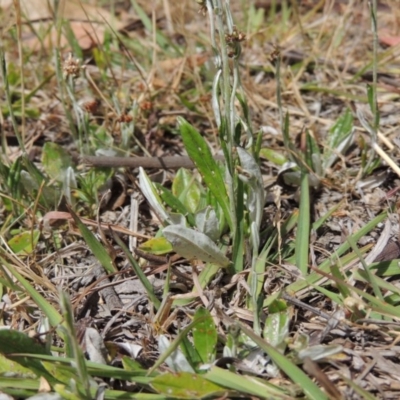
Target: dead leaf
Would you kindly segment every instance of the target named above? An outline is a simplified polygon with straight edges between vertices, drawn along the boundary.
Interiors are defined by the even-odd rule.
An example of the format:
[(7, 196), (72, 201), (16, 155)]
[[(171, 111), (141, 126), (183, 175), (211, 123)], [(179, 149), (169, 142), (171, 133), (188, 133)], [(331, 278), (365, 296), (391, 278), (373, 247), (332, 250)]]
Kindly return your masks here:
[(384, 45), (391, 47), (396, 46), (400, 43), (400, 36), (392, 34), (388, 29), (382, 29), (379, 33), (379, 42)]
[(379, 35), (379, 39), (380, 43), (390, 47), (392, 47), (400, 44), (400, 36), (394, 36), (386, 34), (387, 35)]
[[(87, 50), (103, 42), (105, 32), (109, 25), (117, 31), (123, 28), (124, 23), (108, 11), (98, 6), (88, 4), (84, 4), (79, 0), (60, 0), (57, 10), (54, 10), (48, 0), (20, 0), (20, 6), (23, 17), (23, 21), (28, 23), (24, 25), (23, 39), (24, 44), (34, 50), (38, 50), (43, 44), (46, 49), (50, 49), (56, 46), (62, 48), (68, 47), (65, 25), (64, 25), (59, 39), (56, 27), (60, 21), (66, 21), (74, 34), (79, 45), (83, 50)], [(9, 0), (1, 0), (0, 5), (2, 8), (13, 7)]]

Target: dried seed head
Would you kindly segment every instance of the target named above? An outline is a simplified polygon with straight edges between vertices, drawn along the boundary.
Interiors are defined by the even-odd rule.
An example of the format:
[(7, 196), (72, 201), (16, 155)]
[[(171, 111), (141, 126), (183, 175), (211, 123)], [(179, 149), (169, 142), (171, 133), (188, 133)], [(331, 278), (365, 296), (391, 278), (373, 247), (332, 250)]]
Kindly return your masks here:
[(233, 44), (241, 42), (245, 40), (246, 39), (246, 35), (242, 32), (237, 30), (236, 26), (234, 26), (232, 32), (233, 33), (227, 34), (225, 35), (226, 39), (226, 42), (229, 44)]
[(133, 119), (131, 115), (124, 113), (126, 114), (121, 114), (117, 119), (118, 122), (124, 123), (128, 123), (132, 121)]
[(64, 76), (66, 77), (70, 77), (74, 78), (78, 77), (82, 69), (84, 69), (84, 65), (83, 67), (79, 59), (74, 59), (71, 52), (70, 54), (69, 52), (68, 58), (64, 61), (63, 68)]

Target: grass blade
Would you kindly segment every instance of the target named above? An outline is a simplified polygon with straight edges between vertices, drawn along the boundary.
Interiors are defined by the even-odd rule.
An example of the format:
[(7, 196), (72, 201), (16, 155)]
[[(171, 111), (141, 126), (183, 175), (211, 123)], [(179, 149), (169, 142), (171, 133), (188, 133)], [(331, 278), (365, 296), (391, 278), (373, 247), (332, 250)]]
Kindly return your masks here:
[(17, 280), (19, 283), (25, 290), (46, 316), (49, 320), (50, 324), (54, 327), (56, 327), (62, 323), (63, 319), (61, 315), (58, 312), (51, 304), (47, 302), (43, 296), (38, 293), (31, 283), (26, 280), (23, 276), (19, 274), (15, 268), (4, 260), (0, 258), (3, 265)]
[(256, 335), (253, 331), (243, 324), (235, 322), (239, 324), (241, 330), (269, 355), (275, 364), (287, 375), (304, 390), (309, 399), (318, 400), (328, 400), (328, 398), (324, 392), (299, 368), (273, 347), (260, 337)]
[(94, 255), (102, 265), (107, 272), (111, 274), (118, 271), (113, 262), (110, 256), (103, 245), (98, 241), (94, 235), (81, 221), (77, 215), (70, 209), (69, 211), (85, 241)]
[(151, 301), (156, 309), (158, 310), (161, 304), (159, 300), (154, 293), (153, 286), (148, 279), (134, 258), (129, 250), (119, 236), (114, 232), (113, 233), (114, 239), (117, 243), (122, 249), (127, 257), (133, 269), (146, 290), (148, 296)]
[(219, 167), (205, 141), (198, 131), (182, 118), (179, 118), (181, 135), (187, 152), (190, 157), (198, 169), (203, 178), (205, 183), (217, 200), (221, 207), (228, 224), (232, 228), (232, 219), (230, 211), (229, 201), (224, 180)]
[(301, 190), (300, 205), (298, 227), (296, 237), (295, 247), (296, 257), (296, 265), (297, 267), (303, 275), (306, 275), (308, 271), (309, 249), (310, 220), (310, 206), (309, 183), (308, 174), (303, 167), (302, 169), (301, 176)]

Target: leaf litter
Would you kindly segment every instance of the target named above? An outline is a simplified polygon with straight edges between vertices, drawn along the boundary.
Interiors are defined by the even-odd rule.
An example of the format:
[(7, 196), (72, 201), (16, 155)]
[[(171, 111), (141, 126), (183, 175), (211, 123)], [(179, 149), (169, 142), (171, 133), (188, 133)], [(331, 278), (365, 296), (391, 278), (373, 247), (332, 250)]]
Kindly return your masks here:
[[(251, 110), (254, 129), (262, 131), (261, 147), (287, 155), (283, 145), (274, 74), (273, 52), (278, 43), (282, 56), (282, 103), (290, 118), (290, 137), (296, 147), (301, 147), (301, 135), (306, 127), (330, 161), (333, 152), (337, 160), (326, 162), (319, 184), (311, 191), (312, 223), (322, 218), (341, 201), (341, 207), (311, 233), (310, 261), (319, 279), (329, 281), (299, 290), (293, 285), (302, 280), (289, 254), (296, 232), (290, 229), (271, 245), (271, 256), (263, 284), (267, 302), (262, 311), (266, 326), (284, 336), (286, 341), (273, 344), (305, 365), (303, 369), (333, 398), (363, 399), (368, 392), (377, 398), (398, 399), (400, 387), (398, 332), (400, 314), (381, 313), (377, 303), (368, 302), (362, 293), (371, 293), (357, 258), (347, 261), (353, 250), (335, 256), (335, 251), (382, 212), (388, 210), (388, 223), (382, 220), (365, 232), (357, 242), (361, 250), (369, 251), (379, 244), (379, 251), (369, 262), (389, 263), (400, 257), (398, 242), (397, 188), (400, 180), (386, 163), (372, 154), (368, 143), (372, 140), (354, 115), (354, 139), (347, 149), (328, 148), (329, 131), (352, 104), (367, 108), (366, 83), (372, 83), (370, 18), (366, 1), (298, 2), (291, 15), (285, 14), (285, 2), (276, 2), (258, 1), (246, 11), (239, 1), (231, 1), (235, 21), (242, 21), (244, 11), (250, 13), (242, 61), (242, 82)], [(83, 349), (101, 343), (87, 354), (119, 367), (126, 354), (132, 356), (146, 369), (159, 359), (159, 339), (167, 335), (170, 341), (190, 322), (196, 307), (207, 304), (226, 343), (234, 337), (227, 331), (231, 317), (250, 324), (254, 317), (244, 301), (249, 288), (245, 272), (232, 276), (182, 252), (186, 258), (135, 258), (153, 286), (154, 295), (162, 300), (168, 291), (179, 306), (157, 321), (147, 293), (111, 234), (117, 230), (126, 239), (132, 230), (131, 209), (135, 195), (139, 201), (136, 236), (143, 242), (157, 234), (161, 222), (158, 213), (137, 192), (137, 171), (116, 169), (114, 174), (124, 174), (127, 186), (119, 189), (126, 194), (122, 204), (113, 210), (105, 195), (116, 188), (97, 185), (91, 206), (81, 184), (76, 186), (80, 220), (92, 229), (94, 239), (109, 252), (110, 260), (118, 269), (108, 274), (91, 252), (68, 212), (61, 194), (50, 209), (40, 205), (42, 220), (34, 208), (26, 208), (20, 219), (2, 231), (2, 260), (13, 265), (46, 300), (58, 308), (56, 286), (69, 293)], [(209, 94), (213, 70), (204, 20), (194, 1), (164, 2), (155, 8), (153, 16), (146, 2), (136, 1), (157, 30), (180, 50), (169, 55), (161, 40), (144, 28), (147, 20), (136, 15), (137, 9), (122, 1), (116, 8), (117, 14), (95, 2), (84, 6), (78, 1), (59, 5), (81, 50), (87, 51), (88, 74), (74, 80), (74, 100), (85, 102), (92, 131), (92, 142), (99, 156), (111, 148), (112, 155), (124, 155), (128, 148), (116, 151), (121, 144), (129, 144), (129, 154), (159, 157), (185, 154), (177, 129), (176, 115), (191, 121), (216, 152), (216, 131)], [(82, 122), (75, 116), (68, 120), (54, 75), (40, 88), (40, 83), (56, 72), (51, 53), (58, 37), (38, 40), (37, 30), (57, 32), (44, 24), (53, 18), (47, 4), (18, 3), (28, 30), (22, 33), (22, 45), (32, 50), (24, 69), (26, 91), (37, 89), (29, 99), (25, 93), (14, 93), (17, 110), (21, 96), (25, 96), (25, 117), (17, 120), (24, 137), (29, 159), (43, 172), (42, 157), (45, 142), (59, 143), (71, 154), (76, 174), (87, 174), (88, 167), (79, 163), (79, 141), (70, 128)], [(398, 69), (397, 22), (400, 15), (395, 1), (378, 2), (380, 51), (377, 80), (381, 135), (388, 141), (380, 144), (396, 163), (399, 159), (398, 116)], [(272, 161), (263, 159), (261, 164), (266, 196), (261, 232), (277, 224), (275, 217), (278, 211), (283, 225), (298, 207), (299, 195), (297, 181), (285, 182), (285, 173)], [(7, 284), (1, 301), (4, 326), (37, 335), (43, 313), (34, 302)], [(281, 383), (296, 398), (291, 380), (268, 362), (265, 353), (253, 358), (243, 356), (245, 367), (235, 355), (238, 371)], [(8, 109), (1, 106), (5, 148), (1, 165), (12, 165), (22, 153), (16, 142)], [(108, 24), (115, 20), (114, 31), (121, 31), (129, 22), (141, 20), (124, 31), (126, 41), (107, 42), (119, 56), (111, 67), (96, 52), (108, 38)], [(387, 304), (398, 308), (398, 272), (395, 266), (388, 275), (380, 275)], [(20, 69), (16, 52), (9, 50), (13, 25), (2, 26), (9, 71)], [(171, 187), (174, 171), (146, 171), (150, 180)], [(2, 171), (2, 221), (5, 225), (11, 209)], [(18, 237), (10, 232), (16, 226), (27, 242), (19, 255), (12, 246)], [(296, 289), (281, 296), (288, 303), (278, 312), (273, 297), (287, 287)], [(12, 5), (1, 2), (1, 15), (16, 15)], [(33, 201), (38, 194), (25, 188), (22, 197)], [(277, 184), (281, 190), (278, 201), (269, 195)], [(64, 39), (57, 44), (67, 52), (72, 50)], [(316, 267), (329, 259), (328, 268), (320, 273)], [(21, 84), (15, 71), (13, 91)], [(124, 46), (132, 46), (131, 56), (126, 55)], [(243, 349), (252, 345), (237, 339)], [(217, 363), (224, 359), (219, 348)], [(36, 244), (37, 227), (42, 235)], [(208, 272), (213, 278), (201, 280)], [(276, 325), (282, 324), (287, 334)]]

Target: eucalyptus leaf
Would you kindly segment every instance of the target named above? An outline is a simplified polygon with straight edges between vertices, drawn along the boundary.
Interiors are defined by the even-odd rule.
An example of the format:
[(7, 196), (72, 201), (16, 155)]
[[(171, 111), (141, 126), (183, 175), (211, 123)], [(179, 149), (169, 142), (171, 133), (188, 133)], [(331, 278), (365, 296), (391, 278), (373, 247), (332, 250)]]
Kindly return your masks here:
[(192, 259), (195, 258), (205, 262), (217, 263), (223, 267), (227, 267), (231, 261), (224, 255), (218, 247), (209, 237), (202, 233), (186, 227), (175, 225), (171, 225), (163, 229), (163, 234), (172, 245), (175, 251), (182, 256), (188, 259)]

